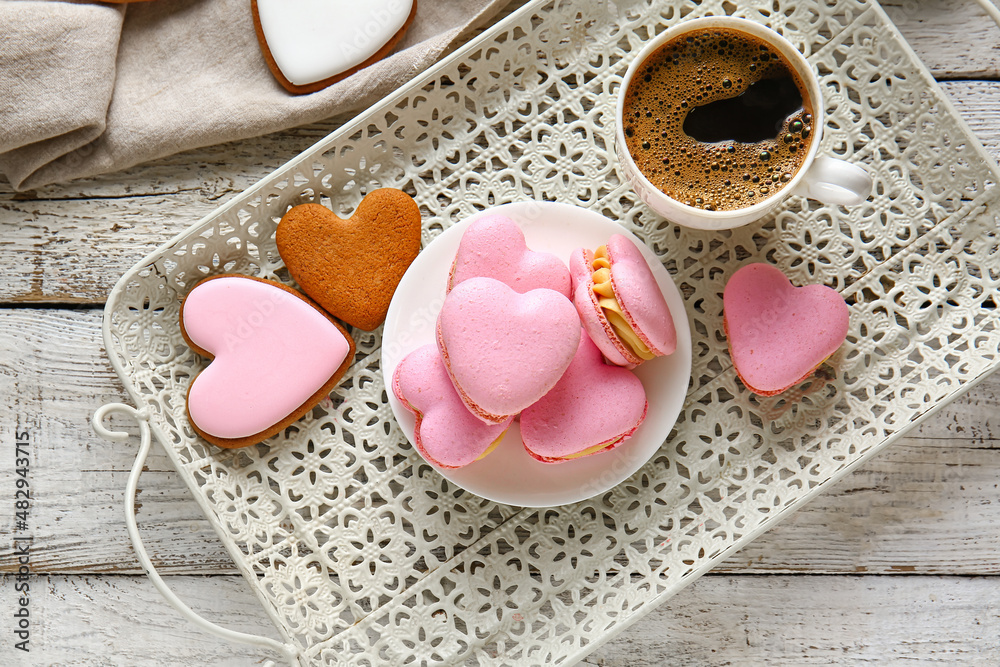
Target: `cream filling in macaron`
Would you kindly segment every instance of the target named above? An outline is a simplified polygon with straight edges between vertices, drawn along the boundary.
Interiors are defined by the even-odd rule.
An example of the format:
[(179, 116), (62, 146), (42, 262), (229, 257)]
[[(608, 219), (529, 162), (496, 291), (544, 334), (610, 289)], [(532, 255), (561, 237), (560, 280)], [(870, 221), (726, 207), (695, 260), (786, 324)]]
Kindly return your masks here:
[(487, 448), (480, 456), (475, 459), (476, 462), (481, 460), (494, 451), (494, 450), (501, 442), (507, 433), (509, 429), (505, 429)]
[(611, 282), (610, 263), (608, 259), (606, 246), (601, 246), (594, 253), (592, 281), (594, 293), (598, 296), (598, 303), (612, 328), (616, 334), (635, 355), (645, 360), (652, 360), (655, 356), (641, 340), (625, 319), (620, 305), (614, 293)]
[(613, 447), (620, 442), (623, 438), (620, 436), (608, 442), (596, 445), (578, 452), (562, 457), (565, 460), (575, 459), (594, 454)]

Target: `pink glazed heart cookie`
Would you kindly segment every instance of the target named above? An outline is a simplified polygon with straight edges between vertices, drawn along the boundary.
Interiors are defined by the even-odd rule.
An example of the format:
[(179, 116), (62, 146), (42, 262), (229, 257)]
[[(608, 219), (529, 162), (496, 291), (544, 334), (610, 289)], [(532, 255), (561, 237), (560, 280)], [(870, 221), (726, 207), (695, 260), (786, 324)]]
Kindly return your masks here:
[(583, 333), (574, 359), (556, 385), (538, 401), (521, 412), (520, 423), (523, 444), (532, 457), (545, 463), (557, 463), (612, 450), (632, 435), (646, 417), (648, 405), (643, 384), (630, 370), (606, 364), (600, 351), (587, 335)]
[(616, 234), (594, 252), (582, 248), (573, 251), (570, 258), (570, 271), (573, 281), (573, 299), (585, 329), (606, 358), (613, 364), (631, 367), (656, 357), (672, 354), (676, 348), (677, 339), (672, 317), (660, 287), (640, 250), (624, 235)]
[(823, 285), (794, 286), (780, 270), (767, 264), (755, 263), (743, 267), (731, 276), (724, 289), (723, 302), (724, 325), (735, 370), (748, 389), (759, 395), (768, 396), (780, 393), (803, 380), (818, 366), (838, 349), (845, 339), (849, 325), (849, 309), (838, 292)]
[(427, 460), (443, 468), (459, 468), (485, 457), (498, 445), (513, 419), (509, 418), (499, 424), (487, 424), (471, 413), (458, 395), (445, 367), (440, 353), (435, 345), (426, 345), (412, 352), (401, 361), (394, 371), (392, 385), (393, 393), (416, 418), (414, 433), (415, 445)]
[(471, 223), (464, 233), (449, 276), (448, 289), (472, 277), (486, 277), (501, 281), (519, 293), (541, 288), (552, 289), (570, 298), (570, 276), (566, 266), (561, 260), (552, 254), (532, 251), (527, 247), (523, 233), (516, 223), (506, 216), (495, 214), (480, 218)]
[(191, 382), (187, 396), (187, 410), (193, 429), (208, 441), (221, 447), (234, 448), (255, 444), (277, 433), (309, 411), (336, 386), (352, 362), (355, 348), (354, 341), (334, 319), (292, 289), (278, 283), (236, 274), (223, 274), (199, 282), (184, 299), (181, 309), (181, 333), (193, 351), (213, 361)]
[(476, 277), (459, 283), (446, 297), (437, 321), (438, 345), (448, 372), (462, 400), (473, 413), (487, 423), (501, 423), (541, 398), (555, 385), (574, 357), (580, 338), (579, 318), (571, 302), (564, 296), (552, 290), (540, 289), (520, 294), (501, 282), (490, 278)]

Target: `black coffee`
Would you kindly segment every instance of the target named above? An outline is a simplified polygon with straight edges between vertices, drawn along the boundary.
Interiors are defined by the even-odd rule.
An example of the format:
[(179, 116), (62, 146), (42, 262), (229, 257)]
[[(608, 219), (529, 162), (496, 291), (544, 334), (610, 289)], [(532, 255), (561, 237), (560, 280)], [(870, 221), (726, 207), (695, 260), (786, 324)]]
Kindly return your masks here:
[(802, 164), (811, 140), (812, 106), (802, 81), (788, 61), (770, 45), (740, 30), (718, 28), (686, 33), (660, 47), (644, 61), (625, 92), (623, 119), (627, 148), (641, 171), (656, 187), (675, 200), (706, 210), (731, 210), (744, 208), (767, 198), (786, 185)]

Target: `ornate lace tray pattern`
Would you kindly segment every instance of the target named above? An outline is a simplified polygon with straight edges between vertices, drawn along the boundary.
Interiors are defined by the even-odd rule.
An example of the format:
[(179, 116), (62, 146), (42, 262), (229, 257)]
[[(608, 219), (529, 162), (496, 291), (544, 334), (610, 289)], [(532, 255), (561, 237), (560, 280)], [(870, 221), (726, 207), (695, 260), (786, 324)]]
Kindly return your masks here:
[[(877, 4), (853, 1), (681, 2), (536, 0), (412, 84), (288, 164), (144, 260), (123, 277), (108, 300), (104, 332), (113, 364), (280, 632), (297, 650), (300, 665), (571, 664), (814, 496), (996, 367), (1000, 342), (994, 296), (999, 277), (997, 170)], [(626, 482), (592, 500), (550, 509), (524, 509), (487, 502), (444, 481), (406, 442), (391, 415), (379, 366), (381, 333), (359, 333), (355, 365), (330, 399), (278, 437), (246, 450), (221, 451), (196, 438), (185, 417), (185, 390), (205, 362), (186, 347), (177, 328), (180, 298), (203, 276), (232, 270), (291, 283), (273, 244), (276, 224), (289, 206), (319, 200), (346, 217), (365, 193), (381, 185), (401, 188), (415, 197), (423, 213), (425, 246), (443, 229), (487, 206), (530, 198), (574, 203), (620, 221), (654, 248), (684, 294), (694, 340), (693, 377), (681, 419), (656, 456)], [(823, 150), (869, 166), (877, 185), (868, 204), (848, 210), (795, 198), (764, 222), (728, 232), (704, 233), (666, 223), (639, 202), (619, 177), (613, 151), (614, 96), (631, 56), (645, 39), (683, 18), (727, 12), (769, 24), (801, 48), (822, 75), (829, 120)], [(721, 326), (721, 295), (728, 276), (751, 260), (775, 263), (798, 284), (821, 283), (837, 288), (851, 306), (851, 328), (846, 344), (809, 380), (780, 396), (764, 399), (747, 392), (733, 372)]]

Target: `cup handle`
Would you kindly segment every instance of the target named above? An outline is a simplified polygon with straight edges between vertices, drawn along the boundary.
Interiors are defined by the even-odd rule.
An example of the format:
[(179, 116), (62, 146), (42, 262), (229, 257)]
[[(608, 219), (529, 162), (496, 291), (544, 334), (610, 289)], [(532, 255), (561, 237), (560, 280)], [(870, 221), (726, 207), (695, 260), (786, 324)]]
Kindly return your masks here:
[(829, 204), (849, 206), (857, 205), (867, 200), (872, 188), (872, 179), (866, 170), (855, 164), (827, 156), (818, 156), (805, 174), (802, 181), (795, 189), (793, 193)]

